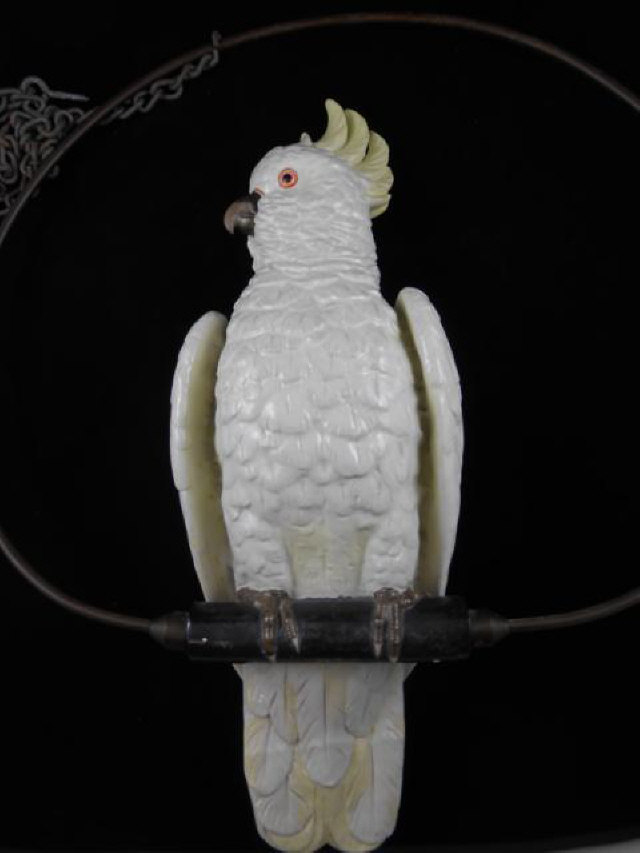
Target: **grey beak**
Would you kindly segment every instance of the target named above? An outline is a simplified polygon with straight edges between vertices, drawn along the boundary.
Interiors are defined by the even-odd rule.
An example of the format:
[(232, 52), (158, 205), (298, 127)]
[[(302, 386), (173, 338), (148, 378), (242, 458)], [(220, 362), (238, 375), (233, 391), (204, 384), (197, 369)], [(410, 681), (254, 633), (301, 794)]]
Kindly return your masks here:
[(232, 234), (236, 232), (246, 235), (252, 235), (254, 230), (254, 219), (257, 212), (257, 202), (261, 196), (259, 192), (254, 192), (249, 195), (244, 196), (233, 202), (227, 209), (224, 215), (224, 225), (227, 231)]

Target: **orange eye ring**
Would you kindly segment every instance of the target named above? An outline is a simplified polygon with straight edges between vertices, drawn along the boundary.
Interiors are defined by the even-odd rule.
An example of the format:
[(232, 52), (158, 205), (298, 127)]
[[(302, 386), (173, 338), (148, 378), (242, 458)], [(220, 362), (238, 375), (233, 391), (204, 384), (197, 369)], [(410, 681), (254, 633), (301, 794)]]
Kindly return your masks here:
[(292, 188), (298, 183), (298, 174), (292, 167), (287, 167), (280, 171), (278, 178), (279, 185), (283, 188)]

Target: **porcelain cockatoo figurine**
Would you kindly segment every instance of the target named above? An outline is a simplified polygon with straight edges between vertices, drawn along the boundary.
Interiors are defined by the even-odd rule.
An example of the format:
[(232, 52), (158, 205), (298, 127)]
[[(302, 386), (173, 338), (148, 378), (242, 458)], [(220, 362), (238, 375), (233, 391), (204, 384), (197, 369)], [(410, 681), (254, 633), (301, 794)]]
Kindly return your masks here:
[(288, 851), (314, 851), (326, 843), (346, 852), (375, 849), (394, 829), (400, 797), (404, 742), (403, 681), (411, 667), (398, 662), (398, 612), (415, 594), (438, 595), (444, 591), (457, 528), (463, 439), (460, 388), (454, 358), (436, 312), (421, 290), (402, 289), (394, 310), (381, 297), (371, 219), (388, 208), (391, 182), (387, 144), (357, 113), (327, 99), (328, 126), (315, 144), (306, 133), (298, 144), (274, 148), (256, 166), (250, 178), (251, 195), (231, 205), (224, 218), (227, 229), (246, 232), (255, 273), (236, 304), (230, 322), (210, 311), (191, 328), (180, 354), (172, 392), (171, 457), (194, 562), (206, 599), (218, 601), (241, 597), (261, 608), (264, 647), (273, 656), (279, 619), (289, 643), (299, 642), (290, 604), (292, 597), (373, 596), (376, 616), (372, 639), (380, 663), (255, 663), (238, 665), (244, 696), (244, 766), (259, 834), (273, 847)]

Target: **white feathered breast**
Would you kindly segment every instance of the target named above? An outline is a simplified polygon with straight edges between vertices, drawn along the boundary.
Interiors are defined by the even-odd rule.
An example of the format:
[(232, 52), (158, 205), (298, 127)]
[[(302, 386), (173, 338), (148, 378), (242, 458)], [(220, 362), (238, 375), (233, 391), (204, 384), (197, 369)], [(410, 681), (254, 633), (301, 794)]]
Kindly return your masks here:
[[(344, 550), (353, 551), (358, 530), (365, 548), (366, 532), (399, 507), (411, 523), (416, 512), (415, 480), (417, 465), (418, 424), (412, 374), (399, 337), (395, 313), (379, 294), (374, 269), (355, 269), (343, 264), (333, 269), (285, 276), (281, 270), (257, 274), (237, 305), (229, 325), (217, 375), (216, 445), (223, 473), (222, 505), (233, 549), (240, 554), (249, 552), (248, 543), (263, 536), (290, 536), (309, 528), (345, 539)], [(345, 555), (345, 567), (352, 566), (351, 577), (316, 577), (310, 588), (300, 577), (294, 594), (356, 594), (359, 585), (353, 556)], [(247, 576), (242, 578), (243, 566), (234, 565), (238, 583), (256, 587), (265, 571), (257, 559), (246, 566)], [(327, 540), (316, 538), (316, 546), (326, 550)]]

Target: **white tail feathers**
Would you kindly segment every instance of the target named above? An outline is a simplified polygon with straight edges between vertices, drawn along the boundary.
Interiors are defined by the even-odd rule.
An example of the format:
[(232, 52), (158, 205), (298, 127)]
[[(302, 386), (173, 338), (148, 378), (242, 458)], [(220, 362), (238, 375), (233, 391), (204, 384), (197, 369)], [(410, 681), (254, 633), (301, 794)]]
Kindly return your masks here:
[(344, 699), (345, 687), (344, 680), (330, 670), (298, 664), (287, 667), (286, 680), (292, 687), (297, 700), (297, 726), (298, 730), (297, 747), (301, 753), (307, 773), (313, 782), (326, 787), (332, 787), (338, 784), (343, 777), (351, 759), (354, 739), (345, 727)]
[(244, 686), (245, 740), (245, 771), (259, 832), (273, 848), (298, 853), (311, 853), (327, 843), (342, 851), (367, 851), (379, 846), (395, 827), (401, 787), (404, 742), (403, 681), (406, 669), (400, 664), (317, 664), (246, 664), (238, 667)]

